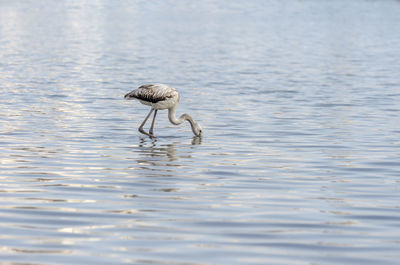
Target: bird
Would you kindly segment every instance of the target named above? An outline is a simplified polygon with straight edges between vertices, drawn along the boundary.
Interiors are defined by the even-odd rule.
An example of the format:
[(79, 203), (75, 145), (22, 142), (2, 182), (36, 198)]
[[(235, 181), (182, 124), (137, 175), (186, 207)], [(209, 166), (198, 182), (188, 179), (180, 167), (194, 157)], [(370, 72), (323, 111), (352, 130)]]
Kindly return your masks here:
[[(154, 133), (153, 129), (156, 116), (158, 110), (168, 109), (168, 116), (169, 120), (172, 124), (177, 125), (181, 124), (185, 121), (188, 121), (190, 123), (192, 131), (194, 135), (200, 137), (202, 134), (202, 129), (200, 125), (188, 114), (184, 114), (177, 118), (176, 115), (176, 111), (180, 100), (180, 96), (177, 90), (170, 86), (163, 84), (145, 84), (140, 86), (136, 89), (126, 94), (125, 94), (124, 98), (128, 100), (137, 99), (141, 104), (147, 105), (151, 107), (150, 111), (141, 124), (138, 129), (139, 132), (148, 136), (153, 139), (155, 139)], [(153, 112), (154, 112), (153, 120), (150, 127), (149, 132), (144, 131), (143, 127)]]

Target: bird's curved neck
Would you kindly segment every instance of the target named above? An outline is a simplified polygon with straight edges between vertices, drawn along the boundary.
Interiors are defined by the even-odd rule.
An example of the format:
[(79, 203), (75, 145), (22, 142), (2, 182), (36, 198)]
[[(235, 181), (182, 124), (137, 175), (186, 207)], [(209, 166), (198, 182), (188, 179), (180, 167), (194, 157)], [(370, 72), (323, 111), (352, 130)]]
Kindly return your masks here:
[(185, 120), (185, 115), (183, 115), (178, 118), (177, 119), (176, 114), (177, 106), (175, 106), (169, 109), (168, 110), (168, 117), (171, 123), (175, 125), (178, 125), (184, 122)]
[(173, 108), (168, 109), (168, 117), (171, 123), (175, 125), (178, 125), (182, 123), (186, 120), (191, 124), (193, 130), (194, 122), (194, 121), (190, 115), (186, 114), (181, 115), (178, 119), (176, 116), (176, 112), (177, 106), (171, 107)]

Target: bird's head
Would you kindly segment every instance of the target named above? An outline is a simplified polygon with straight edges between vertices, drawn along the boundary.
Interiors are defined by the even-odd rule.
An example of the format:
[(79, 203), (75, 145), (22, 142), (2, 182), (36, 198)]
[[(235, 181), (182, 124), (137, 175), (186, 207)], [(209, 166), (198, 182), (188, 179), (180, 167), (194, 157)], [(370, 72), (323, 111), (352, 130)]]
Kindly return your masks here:
[(200, 125), (198, 123), (194, 122), (192, 128), (193, 133), (197, 136), (200, 137), (202, 134), (202, 129)]

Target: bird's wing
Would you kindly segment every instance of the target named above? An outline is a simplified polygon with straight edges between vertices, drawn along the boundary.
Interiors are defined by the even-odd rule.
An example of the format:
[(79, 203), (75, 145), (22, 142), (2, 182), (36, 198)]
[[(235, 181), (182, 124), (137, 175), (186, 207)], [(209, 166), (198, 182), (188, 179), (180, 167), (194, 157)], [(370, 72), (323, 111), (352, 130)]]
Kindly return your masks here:
[(145, 84), (147, 85), (143, 85), (136, 89), (126, 95), (125, 94), (125, 98), (135, 98), (146, 101), (154, 103), (165, 100), (169, 98), (171, 98), (177, 95), (177, 91), (173, 88), (169, 86), (161, 84)]

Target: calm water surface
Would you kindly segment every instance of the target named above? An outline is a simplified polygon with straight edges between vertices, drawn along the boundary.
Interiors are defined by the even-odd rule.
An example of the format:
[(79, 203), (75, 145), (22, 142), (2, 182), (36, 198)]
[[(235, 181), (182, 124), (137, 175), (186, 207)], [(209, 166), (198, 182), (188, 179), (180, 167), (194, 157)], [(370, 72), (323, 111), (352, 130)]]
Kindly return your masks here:
[[(400, 1), (311, 1), (173, 1), (66, 1), (0, 0), (0, 260), (2, 264), (345, 264), (398, 264), (400, 256)], [(182, 100), (177, 114), (188, 112), (204, 127), (203, 138), (193, 138), (189, 124), (177, 126), (168, 123), (166, 111), (159, 113), (155, 129), (158, 140), (151, 140), (138, 134), (137, 128), (149, 110), (138, 102), (123, 100), (123, 95), (141, 84), (150, 82), (168, 83), (180, 91)]]

